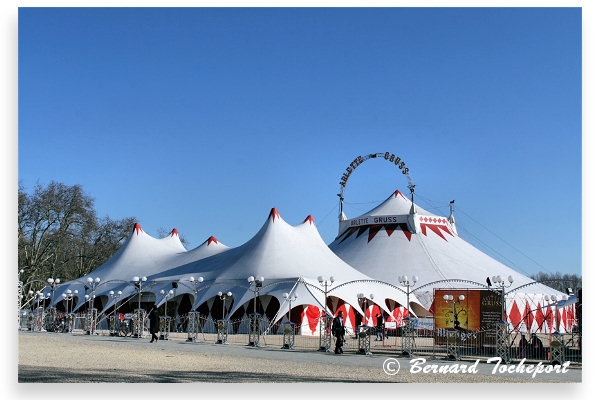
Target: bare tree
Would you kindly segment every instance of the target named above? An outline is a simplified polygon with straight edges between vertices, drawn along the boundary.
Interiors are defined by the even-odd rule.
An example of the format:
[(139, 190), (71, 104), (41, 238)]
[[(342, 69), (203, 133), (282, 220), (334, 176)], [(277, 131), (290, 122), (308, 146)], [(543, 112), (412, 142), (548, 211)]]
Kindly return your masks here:
[(539, 282), (543, 282), (547, 286), (551, 287), (564, 293), (567, 293), (569, 288), (576, 292), (576, 289), (582, 287), (582, 277), (578, 275), (574, 274), (562, 274), (557, 272), (553, 273), (539, 272), (529, 277)]
[(94, 199), (85, 193), (80, 185), (70, 186), (53, 181), (45, 187), (37, 183), (31, 194), (27, 193), (21, 183), (19, 183), (18, 199), (18, 246), (19, 268), (25, 271), (22, 278), (26, 281), (37, 279), (45, 280), (49, 277), (59, 277), (64, 280), (77, 278), (97, 268), (118, 250), (134, 222), (133, 217), (116, 221), (109, 218), (97, 219), (94, 207)]

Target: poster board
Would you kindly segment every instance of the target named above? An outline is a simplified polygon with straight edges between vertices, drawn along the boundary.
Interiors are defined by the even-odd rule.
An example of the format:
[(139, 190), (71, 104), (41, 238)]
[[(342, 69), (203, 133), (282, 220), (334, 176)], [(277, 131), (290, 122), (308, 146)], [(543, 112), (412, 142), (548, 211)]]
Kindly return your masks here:
[[(464, 336), (473, 337), (472, 333), (483, 331), (485, 332), (479, 341), (481, 345), (492, 345), (495, 341), (495, 335), (494, 331), (495, 323), (502, 321), (502, 298), (498, 292), (486, 289), (435, 289), (433, 307), (436, 344), (442, 344), (446, 342), (445, 330), (455, 328)], [(453, 311), (453, 305), (444, 300), (444, 295), (452, 295), (456, 303)], [(462, 301), (458, 302), (460, 294), (466, 298)]]

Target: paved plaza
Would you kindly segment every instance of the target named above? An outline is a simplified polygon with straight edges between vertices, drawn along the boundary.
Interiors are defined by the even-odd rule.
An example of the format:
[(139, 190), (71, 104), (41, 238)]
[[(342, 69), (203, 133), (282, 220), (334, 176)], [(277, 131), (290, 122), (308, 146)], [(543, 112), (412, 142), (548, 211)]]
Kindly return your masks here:
[[(128, 337), (90, 336), (79, 334), (64, 334), (19, 332), (18, 382), (258, 382), (479, 382), (581, 382), (581, 368), (568, 368), (566, 373), (538, 374), (533, 380), (530, 374), (493, 374), (494, 365), (479, 362), (476, 374), (464, 373), (454, 374), (410, 373), (410, 359), (397, 358), (394, 353), (363, 356), (348, 352), (342, 355), (314, 351), (284, 350), (273, 348), (255, 348), (237, 345), (222, 345), (186, 342), (184, 336), (174, 337), (170, 340), (151, 344), (148, 339), (137, 339)], [(467, 367), (475, 365), (472, 361), (454, 363), (442, 360), (427, 360), (426, 365), (439, 366), (459, 364)], [(385, 374), (383, 367), (385, 360), (393, 366), (388, 371), (398, 372), (393, 375)]]

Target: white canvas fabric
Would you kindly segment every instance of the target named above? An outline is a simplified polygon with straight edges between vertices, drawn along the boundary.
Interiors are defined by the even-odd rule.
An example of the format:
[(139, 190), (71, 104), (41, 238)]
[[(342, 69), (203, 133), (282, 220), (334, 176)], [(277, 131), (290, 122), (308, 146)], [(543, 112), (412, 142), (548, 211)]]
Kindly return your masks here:
[[(65, 290), (77, 288), (83, 294), (83, 285), (88, 277), (101, 279), (101, 283), (95, 291), (96, 296), (104, 299), (104, 308), (112, 307), (114, 300), (107, 295), (109, 291), (123, 291), (120, 302), (138, 292), (130, 283), (134, 276), (147, 277), (142, 290), (144, 299), (152, 298), (158, 306), (166, 301), (160, 290), (167, 292), (172, 288), (172, 282), (178, 282), (177, 295), (194, 293), (189, 277), (203, 277), (203, 282), (197, 285), (197, 294), (193, 305), (194, 309), (213, 298), (220, 292), (232, 292), (233, 306), (228, 312), (228, 316), (253, 299), (254, 293), (247, 279), (251, 276), (266, 278), (259, 295), (276, 297), (280, 305), (277, 315), (278, 320), (284, 315), (287, 306), (282, 294), (293, 292), (300, 294), (294, 305), (313, 305), (323, 309), (324, 294), (317, 277), (321, 275), (327, 279), (333, 275), (334, 283), (329, 286), (329, 296), (336, 296), (359, 311), (357, 292), (373, 293), (373, 300), (382, 310), (391, 314), (384, 301), (389, 298), (403, 305), (406, 301), (405, 294), (384, 283), (375, 282), (368, 276), (355, 270), (334, 254), (323, 241), (316, 228), (312, 216), (307, 217), (304, 222), (296, 226), (289, 225), (281, 217), (276, 209), (272, 209), (265, 223), (253, 238), (241, 246), (231, 249), (225, 246), (212, 237), (193, 250), (185, 251), (179, 240), (175, 230), (167, 238), (157, 239), (147, 235), (137, 223), (129, 239), (115, 255), (95, 271), (77, 280), (62, 285), (56, 293), (56, 304)], [(78, 299), (76, 309), (85, 303), (82, 294)], [(415, 297), (410, 301), (418, 302)]]
[[(199, 246), (189, 251), (184, 248), (179, 238), (177, 230), (173, 229), (167, 237), (158, 240), (144, 232), (140, 225), (136, 223), (128, 239), (110, 259), (91, 273), (73, 281), (60, 285), (55, 294), (55, 304), (62, 300), (61, 295), (68, 289), (79, 291), (75, 310), (85, 303), (84, 294), (91, 294), (91, 290), (85, 291), (85, 286), (92, 287), (87, 282), (87, 278), (101, 278), (96, 291), (96, 296), (107, 296), (109, 291), (122, 291), (121, 300), (134, 293), (135, 289), (129, 284), (134, 276), (142, 277), (158, 273), (167, 268), (214, 255), (230, 249), (218, 241), (212, 236)], [(171, 289), (170, 285), (155, 286), (157, 295), (161, 289)], [(106, 297), (104, 307), (110, 307), (113, 302), (110, 298)]]
[[(473, 288), (486, 286), (486, 278), (499, 274), (506, 280), (509, 275), (513, 276), (514, 282), (508, 291), (535, 282), (528, 277), (501, 263), (474, 247), (459, 236), (453, 219), (436, 215), (416, 206), (417, 213), (410, 216), (411, 200), (397, 190), (380, 205), (360, 216), (340, 221), (340, 234), (329, 246), (331, 250), (350, 265), (373, 278), (397, 285), (399, 276), (407, 276), (411, 279), (414, 274), (419, 278), (416, 287), (433, 283), (416, 292), (423, 306), (429, 308), (433, 299), (433, 288)], [(564, 294), (541, 284), (533, 284), (522, 289), (527, 292), (534, 292), (562, 297)], [(523, 307), (524, 298), (518, 289), (507, 294), (507, 314), (511, 314), (512, 302), (516, 301)], [(455, 282), (434, 282), (451, 279), (460, 280)], [(517, 319), (517, 313), (512, 314)]]
[(296, 226), (289, 225), (281, 217), (276, 209), (272, 209), (264, 225), (254, 237), (244, 244), (212, 257), (199, 260), (167, 270), (149, 277), (149, 279), (170, 281), (175, 280), (185, 282), (191, 276), (202, 276), (204, 280), (202, 294), (197, 297), (194, 308), (226, 288), (233, 292), (234, 305), (228, 314), (232, 314), (255, 296), (247, 279), (251, 276), (265, 278), (260, 296), (275, 296), (281, 305), (276, 318), (283, 316), (286, 304), (283, 300), (283, 293), (289, 293), (299, 285), (304, 286), (304, 290), (298, 290), (299, 297), (295, 304), (313, 305), (323, 308), (324, 296), (317, 278), (321, 275), (326, 278), (334, 276), (334, 284), (330, 286), (329, 295), (339, 297), (359, 311), (357, 292), (375, 293), (374, 302), (380, 302), (379, 306), (388, 312), (385, 302), (385, 298), (391, 298), (402, 304), (406, 302), (405, 295), (387, 285), (372, 281), (370, 277), (355, 270), (332, 253), (320, 236), (311, 216), (307, 217), (304, 222)]

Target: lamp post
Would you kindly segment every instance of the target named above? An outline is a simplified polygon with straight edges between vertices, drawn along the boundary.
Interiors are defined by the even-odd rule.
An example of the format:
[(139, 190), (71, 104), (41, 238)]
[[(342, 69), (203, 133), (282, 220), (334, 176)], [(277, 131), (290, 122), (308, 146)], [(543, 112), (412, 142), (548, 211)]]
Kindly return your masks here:
[(465, 300), (465, 296), (461, 294), (462, 295), (459, 295), (457, 300), (455, 300), (453, 295), (444, 295), (443, 298), (447, 304), (452, 304), (453, 322), (453, 327), (455, 328), (459, 325), (456, 312), (456, 305), (459, 304)]
[(225, 302), (227, 298), (232, 297), (232, 292), (222, 293), (224, 292), (219, 291), (217, 295), (220, 299), (222, 302), (222, 320), (225, 320)]
[[(361, 293), (357, 293), (357, 298), (365, 319), (364, 321), (364, 325), (367, 325), (366, 312), (368, 303), (368, 299), (364, 293), (360, 292)], [(369, 296), (372, 302), (374, 299), (374, 295), (372, 292)]]
[(204, 278), (201, 276), (197, 278), (197, 279), (192, 276), (189, 279), (189, 280), (193, 285), (194, 286), (193, 293), (193, 306), (195, 306), (196, 299), (198, 290), (197, 285), (203, 282)]
[(138, 293), (138, 309), (141, 309), (141, 300), (142, 284), (147, 281), (147, 277), (145, 276), (141, 277), (135, 276), (131, 279)]
[[(78, 290), (76, 289), (72, 291), (70, 290), (71, 289), (67, 290), (67, 317), (68, 331), (71, 332), (73, 331), (75, 324), (75, 319), (73, 314), (74, 310), (75, 302), (74, 304), (75, 298), (76, 297), (78, 297)], [(69, 301), (70, 303), (70, 311), (69, 308)]]
[(299, 296), (295, 292), (293, 296), (288, 293), (283, 294), (284, 301), (288, 302), (288, 322), (284, 323), (283, 340), (283, 344), (282, 349), (293, 349), (295, 344), (295, 333), (294, 324), (291, 320), (291, 314), (292, 302), (296, 301)]
[(54, 301), (54, 293), (56, 289), (56, 286), (60, 284), (60, 280), (59, 278), (53, 279), (55, 278), (48, 278), (47, 281), (50, 287), (51, 291), (51, 301), (50, 305), (52, 308)]
[(42, 308), (43, 310), (44, 306), (43, 302), (45, 299), (45, 295), (41, 291), (37, 291), (36, 294), (38, 299), (37, 302), (37, 307), (35, 308), (39, 309)]
[(327, 301), (329, 288), (327, 288), (335, 282), (333, 275), (329, 279), (329, 280), (323, 278), (323, 276), (318, 276), (317, 279), (322, 287), (324, 287), (325, 300), (324, 305), (324, 311), (327, 315)]
[(88, 321), (88, 329), (85, 333), (89, 335), (96, 333), (97, 315), (98, 317), (97, 310), (94, 306), (95, 298), (95, 291), (97, 287), (101, 280), (99, 277), (94, 278), (88, 277), (87, 281), (91, 286), (92, 291), (90, 296), (86, 295), (89, 302), (88, 305), (88, 313), (87, 317)]
[(551, 301), (554, 303), (554, 318), (555, 332), (559, 332), (558, 310), (558, 301), (557, 296), (553, 294), (553, 295), (550, 296)]
[(160, 333), (159, 340), (168, 340), (170, 329), (170, 318), (168, 315), (168, 298), (173, 296), (174, 292), (173, 290), (166, 291), (164, 290), (160, 290), (160, 294), (163, 296), (165, 304), (164, 308), (165, 312), (163, 316), (160, 316)]
[(73, 293), (71, 289), (67, 289), (65, 293), (63, 293), (63, 296), (62, 296), (65, 301), (65, 314), (69, 315), (69, 301), (72, 299)]
[(141, 304), (141, 297), (142, 287), (143, 283), (147, 281), (147, 276), (140, 277), (135, 275), (132, 279), (133, 284), (137, 290), (138, 296), (138, 307), (135, 311), (135, 319), (133, 337), (140, 338), (144, 336), (145, 317), (146, 315), (145, 310), (142, 309)]
[[(49, 300), (51, 299), (51, 293), (46, 293), (45, 300)], [(44, 309), (45, 312), (46, 310), (46, 302), (44, 301), (43, 305)]]
[(119, 302), (118, 298), (122, 295), (122, 291), (117, 291), (115, 294), (115, 292), (111, 290), (109, 293), (109, 295), (114, 301), (114, 306), (113, 313), (116, 317), (116, 313), (119, 307), (118, 302)]
[(216, 344), (227, 344), (228, 325), (228, 321), (225, 320), (225, 302), (227, 298), (232, 297), (232, 293), (230, 292), (224, 293), (219, 291), (217, 295), (222, 302), (222, 319), (217, 322), (217, 339)]
[(507, 276), (507, 284), (500, 275), (492, 276), (491, 282), (493, 286), (500, 290), (502, 309), (502, 313), (500, 322), (496, 323), (496, 356), (501, 358), (505, 363), (510, 363), (510, 348), (511, 344), (510, 342), (509, 325), (507, 321), (505, 321), (506, 309), (505, 297), (506, 289), (512, 285), (514, 281), (511, 275)]
[(419, 279), (418, 276), (414, 275), (412, 277), (412, 285), (409, 280), (408, 276), (404, 275), (398, 278), (400, 285), (406, 289), (406, 297), (407, 301), (406, 303), (407, 315), (406, 322), (407, 324), (410, 317), (410, 295), (411, 291), (410, 288), (415, 286)]
[(188, 336), (187, 341), (196, 342), (197, 340), (199, 328), (199, 313), (195, 309), (196, 302), (198, 290), (198, 285), (203, 282), (204, 278), (201, 276), (197, 278), (192, 276), (188, 278), (189, 282), (193, 285), (193, 299), (192, 308), (188, 315)]
[[(366, 316), (366, 312), (368, 304), (368, 298), (364, 293), (360, 292), (361, 293), (357, 293), (357, 299), (360, 307), (363, 312), (364, 317), (364, 321), (362, 325), (356, 327), (355, 332), (355, 338), (358, 339), (358, 354), (370, 355), (370, 331), (367, 320)], [(372, 302), (374, 299), (374, 294), (372, 292), (369, 296)]]
[(558, 307), (558, 303), (560, 300), (564, 300), (564, 301), (568, 300), (568, 296), (563, 296), (562, 299), (553, 294), (553, 295), (550, 296), (546, 295), (545, 297), (547, 301), (550, 300), (554, 303), (555, 315), (555, 333), (559, 333), (560, 331), (559, 311)]
[(286, 302), (288, 302), (289, 307), (288, 308), (288, 321), (292, 322), (291, 321), (291, 316), (292, 302), (296, 301), (298, 297), (297, 293), (293, 293), (295, 294), (292, 296), (289, 294), (284, 292), (283, 297)]
[(37, 306), (35, 307), (34, 316), (34, 326), (33, 330), (36, 331), (41, 331), (42, 329), (44, 313), (43, 305), (39, 304), (46, 299), (43, 293), (39, 291), (35, 292)]
[(94, 308), (94, 304), (93, 303), (95, 299), (95, 292), (96, 288), (100, 282), (102, 280), (98, 277), (97, 277), (93, 279), (89, 277), (88, 276), (87, 281), (91, 286), (92, 292), (90, 297), (89, 295), (89, 301), (90, 303), (88, 307), (90, 308)]
[(249, 342), (248, 346), (258, 347), (260, 343), (259, 314), (257, 312), (257, 300), (259, 296), (260, 289), (263, 287), (264, 277), (260, 276), (255, 279), (254, 276), (251, 276), (247, 279), (250, 284), (254, 293), (254, 312), (250, 316)]
[(113, 312), (110, 314), (114, 314), (113, 315), (109, 317), (109, 321), (111, 322), (110, 335), (114, 336), (118, 335), (116, 323), (116, 315), (118, 307), (118, 299), (122, 294), (121, 290), (115, 293), (112, 289), (109, 293), (110, 298), (114, 300)]
[(47, 312), (46, 316), (45, 327), (47, 331), (51, 332), (55, 331), (56, 325), (57, 314), (54, 305), (54, 295), (57, 287), (60, 283), (60, 278), (48, 278), (47, 281), (51, 291), (50, 298), (50, 305)]
[(319, 340), (320, 342), (319, 347), (319, 351), (326, 351), (331, 352), (331, 337), (330, 332), (332, 316), (328, 315), (327, 308), (327, 303), (329, 288), (335, 281), (334, 277), (332, 275), (328, 280), (323, 278), (323, 276), (318, 276), (317, 279), (319, 283), (324, 289), (324, 314), (321, 318), (320, 335)]
[(164, 290), (160, 290), (160, 294), (163, 296), (164, 302), (164, 316), (168, 316), (168, 306), (167, 308), (168, 303), (168, 299), (173, 296), (174, 292), (173, 290), (166, 291)]
[[(67, 314), (68, 314), (72, 313), (75, 305), (74, 302), (75, 296), (76, 298), (78, 294), (78, 290), (76, 289), (72, 291), (69, 289), (66, 290), (67, 298), (66, 310)], [(69, 306), (69, 302), (70, 304), (70, 309)]]
[(458, 356), (458, 332), (456, 329), (459, 325), (457, 317), (456, 308), (456, 304), (459, 304), (465, 300), (465, 296), (461, 294), (458, 298), (458, 300), (455, 300), (453, 295), (444, 295), (443, 298), (445, 302), (452, 305), (453, 324), (453, 328), (448, 332), (447, 339), (447, 351), (449, 360), (456, 360)]
[(508, 275), (507, 280), (508, 284), (504, 280), (500, 275), (492, 276), (492, 282), (495, 287), (500, 290), (502, 299), (502, 316), (501, 318), (504, 322), (506, 311), (505, 296), (506, 288), (512, 286), (514, 281), (512, 275)]

